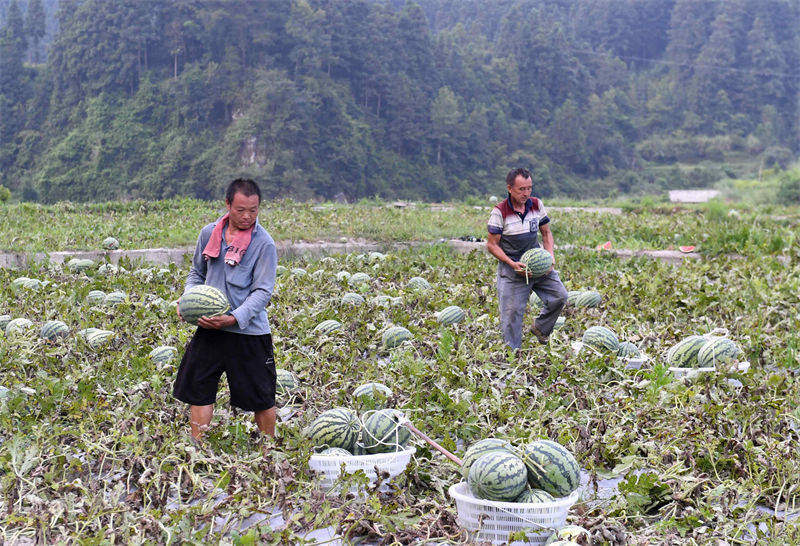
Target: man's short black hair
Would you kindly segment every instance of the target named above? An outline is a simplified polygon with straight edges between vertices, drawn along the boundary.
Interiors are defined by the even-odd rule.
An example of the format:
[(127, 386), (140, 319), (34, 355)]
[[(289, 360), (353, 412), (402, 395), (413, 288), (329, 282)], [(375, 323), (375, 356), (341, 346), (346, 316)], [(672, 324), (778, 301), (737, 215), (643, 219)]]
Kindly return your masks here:
[(510, 170), (506, 177), (506, 182), (509, 187), (513, 186), (517, 176), (521, 176), (525, 179), (531, 178), (531, 174), (529, 170), (524, 168), (517, 168)]
[(261, 201), (261, 190), (254, 180), (238, 178), (230, 182), (226, 190), (225, 199), (228, 204), (232, 203), (235, 194), (240, 193), (247, 197), (254, 195), (258, 195), (259, 205)]

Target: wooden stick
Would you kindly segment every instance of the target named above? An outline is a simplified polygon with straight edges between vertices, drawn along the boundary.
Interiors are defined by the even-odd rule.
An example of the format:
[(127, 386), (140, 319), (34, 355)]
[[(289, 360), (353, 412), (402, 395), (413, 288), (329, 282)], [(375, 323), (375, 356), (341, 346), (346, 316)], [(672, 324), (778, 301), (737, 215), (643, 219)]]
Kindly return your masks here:
[(446, 457), (460, 467), (462, 465), (462, 461), (443, 447), (429, 437), (414, 426), (411, 422), (406, 420), (402, 425), (407, 427), (412, 432), (440, 452)]

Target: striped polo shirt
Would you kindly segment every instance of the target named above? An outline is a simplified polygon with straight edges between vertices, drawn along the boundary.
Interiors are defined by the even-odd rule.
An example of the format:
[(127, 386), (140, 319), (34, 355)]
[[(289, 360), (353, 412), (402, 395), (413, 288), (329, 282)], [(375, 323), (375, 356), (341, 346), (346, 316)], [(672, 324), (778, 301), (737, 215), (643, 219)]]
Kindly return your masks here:
[(505, 200), (499, 203), (492, 209), (488, 223), (488, 232), (492, 234), (501, 234), (500, 247), (512, 260), (518, 261), (524, 252), (532, 248), (539, 247), (538, 234), (540, 226), (547, 224), (550, 220), (541, 201), (536, 198), (530, 198), (526, 201), (524, 213), (515, 211), (509, 197)]

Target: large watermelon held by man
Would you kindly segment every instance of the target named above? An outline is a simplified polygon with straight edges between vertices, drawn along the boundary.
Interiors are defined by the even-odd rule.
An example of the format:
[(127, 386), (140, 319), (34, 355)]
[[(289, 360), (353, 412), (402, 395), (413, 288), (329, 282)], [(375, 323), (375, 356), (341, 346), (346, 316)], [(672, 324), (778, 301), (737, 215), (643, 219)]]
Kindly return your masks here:
[(188, 323), (196, 325), (199, 319), (204, 316), (209, 317), (221, 315), (227, 312), (230, 308), (227, 298), (220, 290), (215, 287), (208, 285), (196, 285), (185, 292), (180, 298), (178, 306), (179, 311), (184, 320)]

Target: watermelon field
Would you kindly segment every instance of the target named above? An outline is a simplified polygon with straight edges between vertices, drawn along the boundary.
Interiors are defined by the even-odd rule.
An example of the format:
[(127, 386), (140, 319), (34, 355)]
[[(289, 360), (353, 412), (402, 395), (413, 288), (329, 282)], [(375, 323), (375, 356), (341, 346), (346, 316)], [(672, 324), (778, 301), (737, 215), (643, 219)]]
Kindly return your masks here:
[[(493, 259), (481, 252), (458, 254), (442, 243), (384, 253), (285, 258), (269, 310), (278, 366), (294, 375), (296, 388), (280, 392), (277, 439), (261, 439), (250, 415), (233, 412), (224, 379), (212, 428), (200, 446), (189, 439), (187, 408), (170, 395), (177, 364), (195, 327), (178, 321), (173, 303), (182, 293), (189, 263), (156, 267), (123, 259), (118, 267), (96, 262), (83, 268), (37, 263), (23, 270), (0, 269), (0, 324), (20, 318), (0, 336), (0, 540), (12, 543), (301, 543), (337, 537), (346, 543), (454, 544), (467, 541), (447, 489), (462, 479), (460, 468), (424, 443), (411, 439), (417, 451), (389, 493), (372, 490), (365, 497), (324, 492), (308, 464), (314, 450), (303, 430), (324, 411), (339, 407), (356, 408), (353, 389), (366, 382), (380, 382), (392, 389), (389, 402), (435, 441), (459, 456), (476, 440), (493, 437), (520, 443), (543, 439), (557, 442), (573, 453), (581, 469), (580, 499), (569, 511), (568, 522), (589, 530), (592, 544), (800, 544), (800, 382), (800, 268), (796, 241), (800, 230), (799, 211), (720, 207), (630, 206), (618, 215), (581, 211), (552, 214), (556, 243), (576, 246), (556, 255), (556, 266), (568, 290), (596, 291), (602, 297), (596, 307), (568, 305), (564, 322), (545, 347), (529, 335), (518, 355), (506, 349), (500, 336)], [(152, 204), (5, 206), (0, 238), (6, 250), (96, 249), (112, 234), (123, 248), (193, 245), (198, 228), (220, 212), (210, 203), (177, 200)], [(379, 221), (367, 222), (359, 207), (378, 210), (375, 203), (327, 206), (315, 213), (308, 204), (265, 203), (261, 220), (279, 241), (354, 238), (382, 241), (427, 241), (464, 235), (484, 236), (488, 207), (461, 203), (443, 211), (426, 206), (385, 209)], [(743, 351), (738, 360), (750, 364), (682, 378), (670, 371), (666, 352), (685, 337), (722, 332)], [(619, 248), (663, 249), (695, 244), (704, 257), (676, 266), (645, 258), (622, 260), (593, 248), (609, 239)], [(611, 354), (579, 348), (586, 331), (600, 325), (647, 356), (638, 370)], [(437, 313), (455, 304), (464, 311), (463, 321), (444, 326)], [(44, 340), (42, 326), (57, 319), (67, 328)], [(366, 480), (356, 473), (344, 485)]]

